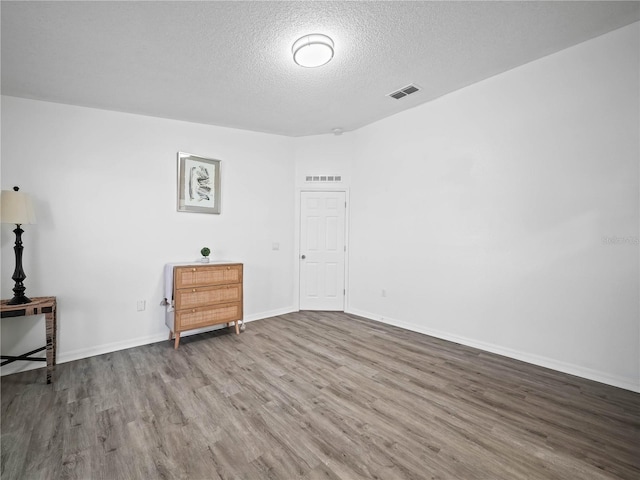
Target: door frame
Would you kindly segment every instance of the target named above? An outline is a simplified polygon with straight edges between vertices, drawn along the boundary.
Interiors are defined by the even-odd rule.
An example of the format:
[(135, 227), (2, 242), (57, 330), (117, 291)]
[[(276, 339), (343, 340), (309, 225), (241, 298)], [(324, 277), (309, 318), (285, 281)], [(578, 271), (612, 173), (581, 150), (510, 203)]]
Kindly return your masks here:
[(344, 260), (344, 291), (345, 289), (343, 312), (348, 311), (349, 301), (349, 258), (350, 250), (349, 246), (350, 228), (350, 201), (349, 188), (336, 188), (336, 186), (327, 185), (326, 187), (316, 186), (312, 188), (306, 187), (296, 189), (295, 214), (294, 247), (295, 256), (294, 265), (294, 273), (295, 277), (294, 288), (295, 307), (296, 311), (300, 311), (300, 288), (301, 280), (300, 276), (301, 270), (300, 265), (301, 259), (300, 240), (301, 218), (301, 200), (303, 192), (313, 193), (314, 192), (329, 192), (344, 193), (346, 202), (345, 217), (345, 246), (346, 248)]

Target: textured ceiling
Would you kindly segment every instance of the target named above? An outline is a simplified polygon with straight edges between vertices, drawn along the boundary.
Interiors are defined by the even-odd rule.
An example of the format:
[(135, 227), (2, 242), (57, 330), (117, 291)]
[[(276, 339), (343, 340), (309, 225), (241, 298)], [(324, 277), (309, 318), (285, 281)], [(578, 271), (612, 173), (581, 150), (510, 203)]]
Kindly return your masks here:
[[(1, 2), (1, 66), (2, 94), (293, 136), (329, 133), (338, 126), (347, 132), (554, 52), (639, 20), (640, 3), (634, 2), (278, 2)], [(291, 46), (296, 39), (307, 33), (323, 33), (332, 37), (336, 44), (334, 60), (314, 70), (300, 67), (292, 61)], [(413, 82), (424, 89), (400, 101), (385, 95)]]

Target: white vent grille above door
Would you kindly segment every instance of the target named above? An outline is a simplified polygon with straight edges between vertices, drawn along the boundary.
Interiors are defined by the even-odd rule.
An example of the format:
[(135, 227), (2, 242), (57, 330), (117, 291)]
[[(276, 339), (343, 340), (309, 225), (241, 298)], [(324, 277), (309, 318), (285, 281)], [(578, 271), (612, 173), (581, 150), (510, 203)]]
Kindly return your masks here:
[(309, 183), (310, 182), (339, 182), (343, 181), (341, 175), (307, 175), (305, 178), (305, 182)]

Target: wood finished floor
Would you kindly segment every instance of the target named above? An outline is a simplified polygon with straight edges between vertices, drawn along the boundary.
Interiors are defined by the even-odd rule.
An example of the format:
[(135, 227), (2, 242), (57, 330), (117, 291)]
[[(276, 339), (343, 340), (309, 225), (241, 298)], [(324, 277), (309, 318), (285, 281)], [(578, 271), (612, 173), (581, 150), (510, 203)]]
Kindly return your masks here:
[(1, 479), (309, 479), (640, 479), (640, 395), (341, 313), (301, 312), (251, 323), (240, 336), (221, 331), (183, 338), (177, 352), (169, 341), (57, 365), (53, 385), (46, 385), (43, 368), (1, 378)]

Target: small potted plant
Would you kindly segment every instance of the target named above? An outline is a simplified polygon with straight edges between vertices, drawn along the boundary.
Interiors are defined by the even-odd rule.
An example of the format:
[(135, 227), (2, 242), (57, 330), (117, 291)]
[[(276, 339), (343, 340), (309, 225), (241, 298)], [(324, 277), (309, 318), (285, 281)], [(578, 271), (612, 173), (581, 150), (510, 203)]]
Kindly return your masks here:
[(209, 263), (209, 256), (211, 252), (211, 250), (207, 247), (203, 247), (200, 252), (202, 255), (203, 256), (202, 261), (204, 263)]

